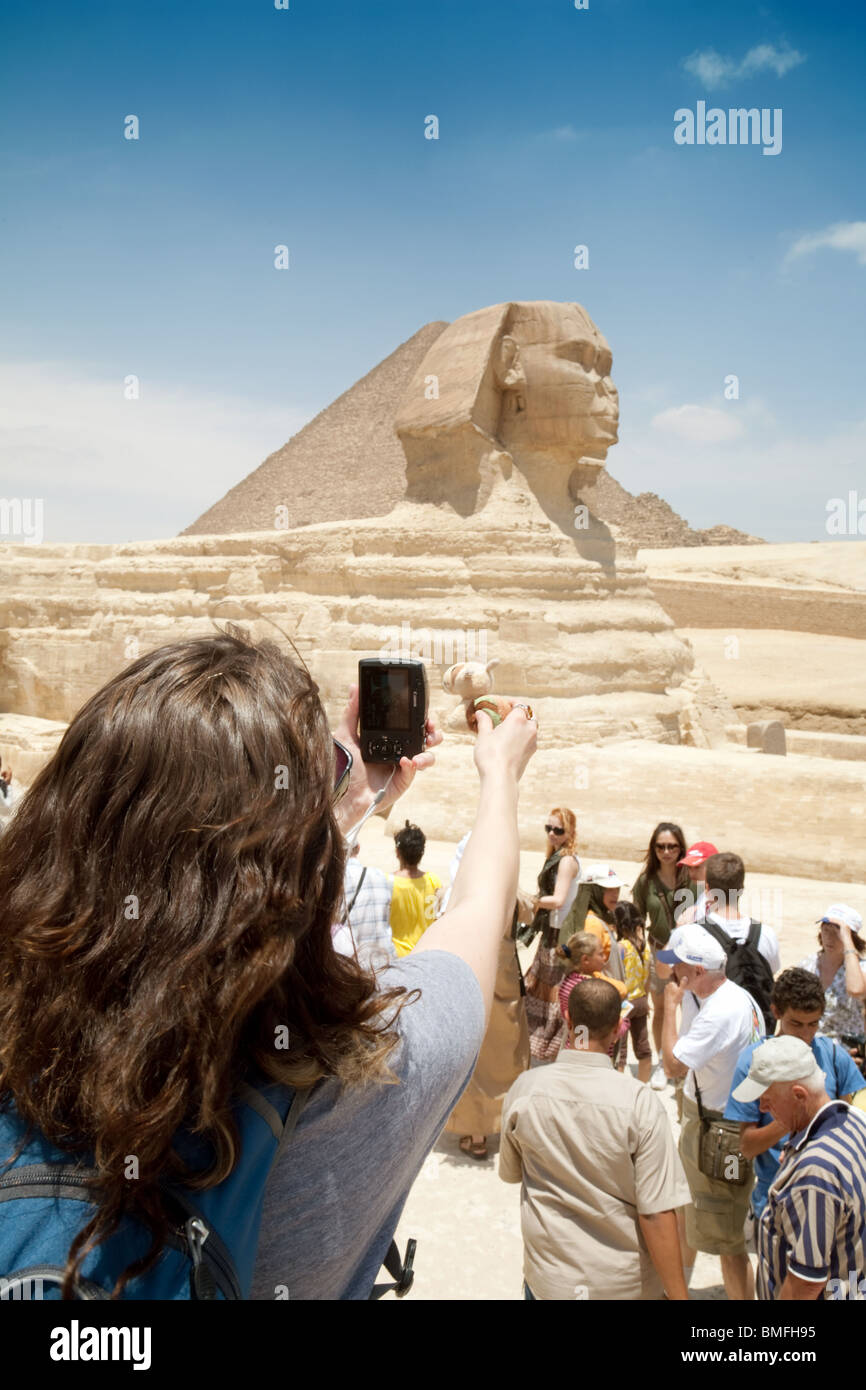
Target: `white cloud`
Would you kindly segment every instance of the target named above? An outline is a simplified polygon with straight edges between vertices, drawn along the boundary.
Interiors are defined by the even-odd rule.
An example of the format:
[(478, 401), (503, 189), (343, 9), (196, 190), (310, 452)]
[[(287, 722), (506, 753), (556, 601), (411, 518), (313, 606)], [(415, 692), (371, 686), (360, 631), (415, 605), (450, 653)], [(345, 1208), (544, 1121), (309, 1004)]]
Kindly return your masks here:
[(779, 48), (771, 44), (760, 44), (751, 48), (739, 62), (712, 49), (696, 51), (683, 61), (684, 69), (700, 80), (708, 90), (725, 86), (735, 80), (771, 70), (780, 78), (804, 61), (806, 56), (789, 47)]
[(713, 49), (694, 53), (684, 60), (683, 65), (687, 71), (698, 78), (709, 90), (724, 85), (731, 77), (737, 66), (729, 59), (724, 58)]
[(539, 132), (537, 139), (547, 141), (554, 141), (558, 143), (573, 143), (584, 139), (584, 133), (577, 130), (571, 123)]
[[(861, 460), (866, 456), (866, 417), (848, 422), (829, 434), (783, 432), (763, 406), (749, 420), (749, 426), (733, 449), (727, 442), (697, 446), (690, 440), (672, 433), (662, 433), (625, 419), (621, 443), (611, 450), (606, 461), (612, 475), (634, 494), (647, 490), (659, 494), (696, 529), (723, 523), (772, 541), (826, 540), (827, 502), (833, 498), (845, 498), (862, 480)], [(747, 402), (730, 402), (730, 410), (747, 414)]]
[(689, 404), (671, 408), (654, 415), (651, 421), (652, 428), (695, 444), (717, 444), (736, 438), (743, 433), (743, 424), (736, 414), (711, 407)]
[(310, 416), (290, 407), (276, 409), (247, 399), (167, 387), (144, 377), (139, 401), (124, 399), (122, 379), (107, 379), (55, 362), (0, 365), (0, 491), (5, 496), (44, 497), (46, 540), (124, 541), (172, 535), (186, 526), (283, 444)]
[(789, 249), (784, 260), (785, 265), (802, 256), (824, 248), (854, 252), (860, 265), (866, 265), (866, 221), (859, 222), (842, 222), (831, 225), (821, 231), (800, 237)]
[(780, 78), (795, 67), (805, 61), (805, 56), (790, 47), (778, 50), (773, 44), (762, 44), (754, 47), (747, 52), (740, 66), (739, 75), (748, 75), (770, 69)]

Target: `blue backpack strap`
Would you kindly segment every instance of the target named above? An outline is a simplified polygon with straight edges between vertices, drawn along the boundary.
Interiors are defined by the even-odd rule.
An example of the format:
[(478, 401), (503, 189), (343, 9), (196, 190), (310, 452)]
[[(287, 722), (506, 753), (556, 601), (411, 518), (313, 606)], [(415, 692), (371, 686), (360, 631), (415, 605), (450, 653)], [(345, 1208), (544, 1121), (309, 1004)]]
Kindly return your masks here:
[[(244, 1083), (237, 1091), (238, 1099), (255, 1111), (265, 1120), (272, 1132), (277, 1143), (281, 1141), (286, 1121), (283, 1120), (277, 1108), (269, 1102), (262, 1092), (248, 1083)], [(307, 1094), (299, 1092), (295, 1095)]]
[[(312, 1094), (311, 1090), (295, 1092), (284, 1123), (278, 1112), (262, 1094), (252, 1086), (244, 1085), (238, 1090), (238, 1098), (259, 1114), (269, 1125), (279, 1144), (273, 1160), (274, 1164), (293, 1136), (300, 1114)], [(401, 1299), (411, 1290), (414, 1279), (413, 1263), (417, 1242), (411, 1238), (407, 1243), (406, 1259), (401, 1258), (396, 1242), (392, 1239), (383, 1263), (394, 1282), (374, 1285), (370, 1295), (370, 1300), (378, 1300), (391, 1290)]]
[(274, 1156), (274, 1163), (285, 1147), (291, 1140), (301, 1113), (312, 1093), (311, 1090), (295, 1092), (288, 1114), (280, 1136), (277, 1152)]
[[(233, 1171), (216, 1187), (196, 1191), (174, 1184), (168, 1189), (187, 1217), (186, 1230), (193, 1266), (193, 1297), (207, 1299), (219, 1296), (213, 1277), (224, 1297), (247, 1299), (251, 1287), (266, 1186), (279, 1153), (291, 1137), (312, 1090), (294, 1090), (275, 1083), (264, 1082), (261, 1086), (244, 1082), (234, 1092), (235, 1112), (241, 1143), (239, 1159)], [(185, 1156), (195, 1161), (195, 1140)]]

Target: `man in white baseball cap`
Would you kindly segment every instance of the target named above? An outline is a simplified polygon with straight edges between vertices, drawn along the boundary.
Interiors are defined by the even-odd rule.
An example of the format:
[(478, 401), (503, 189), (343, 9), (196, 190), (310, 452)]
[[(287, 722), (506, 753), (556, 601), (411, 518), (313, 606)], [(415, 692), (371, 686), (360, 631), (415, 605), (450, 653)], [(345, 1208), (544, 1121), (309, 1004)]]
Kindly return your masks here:
[(675, 966), (686, 965), (702, 966), (704, 970), (713, 971), (724, 970), (727, 958), (724, 948), (713, 938), (708, 935), (699, 924), (689, 924), (675, 929), (669, 940), (667, 948), (659, 950), (657, 958), (664, 963)]
[[(696, 1251), (720, 1256), (722, 1275), (728, 1299), (741, 1300), (754, 1298), (754, 1284), (745, 1244), (744, 1226), (750, 1202), (752, 1169), (749, 1162), (746, 1182), (738, 1184), (705, 1174), (700, 1169), (701, 1115), (739, 1140), (739, 1126), (723, 1118), (738, 1057), (744, 1048), (764, 1037), (764, 1020), (751, 995), (725, 976), (727, 957), (724, 948), (697, 923), (676, 928), (658, 959), (674, 967), (674, 977), (666, 987), (661, 1050), (668, 1077), (685, 1077), (680, 1152), (693, 1200), (684, 1213), (684, 1262), (687, 1281)], [(682, 1005), (682, 1020), (677, 1031), (677, 1008)]]
[(791, 1134), (777, 1176), (771, 1186), (757, 1229), (759, 1299), (834, 1300), (840, 1298), (866, 1299), (866, 1122), (844, 1101), (830, 1099), (826, 1091), (825, 1076), (809, 1046), (798, 1038), (782, 1036), (767, 1040), (753, 1052), (748, 1074), (732, 1094), (739, 1101), (759, 1100), (762, 1112), (767, 1112)]

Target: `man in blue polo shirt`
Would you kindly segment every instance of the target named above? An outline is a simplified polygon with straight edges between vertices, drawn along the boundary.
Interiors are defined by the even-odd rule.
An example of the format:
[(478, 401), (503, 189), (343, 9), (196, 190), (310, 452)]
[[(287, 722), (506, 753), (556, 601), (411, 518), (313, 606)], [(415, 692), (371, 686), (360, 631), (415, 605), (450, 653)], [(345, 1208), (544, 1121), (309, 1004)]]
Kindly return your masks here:
[[(818, 977), (800, 968), (791, 968), (781, 973), (775, 981), (771, 998), (772, 1013), (778, 1021), (778, 1036), (796, 1037), (808, 1045), (825, 1077), (826, 1093), (830, 1099), (840, 1098), (849, 1101), (855, 1093), (866, 1088), (866, 1081), (846, 1050), (833, 1040), (816, 1034), (825, 1008), (824, 992)], [(786, 1133), (767, 1111), (762, 1113), (759, 1101), (737, 1101), (733, 1093), (748, 1074), (752, 1056), (758, 1043), (745, 1048), (738, 1058), (733, 1078), (731, 1096), (724, 1111), (724, 1118), (740, 1122), (742, 1151), (745, 1157), (754, 1159), (755, 1181), (751, 1202), (751, 1216), (758, 1221), (766, 1203), (768, 1190), (777, 1173)]]
[(762, 1112), (767, 1112), (792, 1136), (783, 1151), (779, 1170), (771, 1185), (757, 1231), (758, 1262), (757, 1291), (759, 1300), (866, 1300), (866, 1118), (842, 1100), (830, 1100), (824, 1086), (825, 1077), (811, 1049), (798, 1038), (783, 1036), (764, 1041), (753, 1053), (748, 1075), (734, 1092), (734, 1099), (747, 1102), (759, 1099)]

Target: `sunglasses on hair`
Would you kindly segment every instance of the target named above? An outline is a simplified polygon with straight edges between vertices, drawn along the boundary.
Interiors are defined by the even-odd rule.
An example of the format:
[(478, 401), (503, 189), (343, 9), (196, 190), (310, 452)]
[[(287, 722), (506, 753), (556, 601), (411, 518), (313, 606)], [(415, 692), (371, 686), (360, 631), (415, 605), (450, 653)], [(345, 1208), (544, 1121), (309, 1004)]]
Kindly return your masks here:
[(353, 761), (352, 754), (338, 740), (333, 739), (335, 754), (335, 781), (332, 802), (336, 803), (344, 794), (348, 787)]
[(546, 824), (545, 829), (546, 833), (551, 833), (557, 835), (561, 835), (565, 833), (564, 828)]

